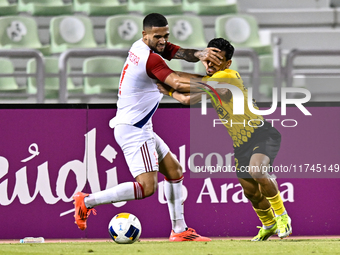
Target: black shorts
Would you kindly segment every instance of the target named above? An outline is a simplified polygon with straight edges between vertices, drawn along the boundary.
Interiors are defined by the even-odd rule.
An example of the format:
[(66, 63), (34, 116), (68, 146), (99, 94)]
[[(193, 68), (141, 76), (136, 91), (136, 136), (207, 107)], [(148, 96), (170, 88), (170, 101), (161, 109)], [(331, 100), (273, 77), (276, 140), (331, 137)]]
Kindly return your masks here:
[(270, 164), (271, 166), (279, 150), (281, 141), (281, 135), (278, 130), (270, 125), (270, 123), (266, 122), (264, 126), (255, 132), (250, 140), (239, 147), (234, 148), (234, 154), (236, 170), (238, 178), (252, 178), (249, 172), (248, 166), (249, 166), (251, 156), (254, 154), (259, 153), (266, 155), (270, 158)]

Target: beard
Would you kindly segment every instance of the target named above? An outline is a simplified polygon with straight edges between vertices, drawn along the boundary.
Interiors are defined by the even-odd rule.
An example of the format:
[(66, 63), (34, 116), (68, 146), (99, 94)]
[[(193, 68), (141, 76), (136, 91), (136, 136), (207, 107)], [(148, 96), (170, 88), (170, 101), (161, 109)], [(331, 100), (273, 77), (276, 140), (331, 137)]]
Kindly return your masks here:
[(154, 52), (158, 54), (162, 54), (164, 52), (165, 46), (164, 49), (162, 51), (156, 50), (158, 49), (154, 46), (151, 46), (150, 41), (149, 43), (149, 48)]

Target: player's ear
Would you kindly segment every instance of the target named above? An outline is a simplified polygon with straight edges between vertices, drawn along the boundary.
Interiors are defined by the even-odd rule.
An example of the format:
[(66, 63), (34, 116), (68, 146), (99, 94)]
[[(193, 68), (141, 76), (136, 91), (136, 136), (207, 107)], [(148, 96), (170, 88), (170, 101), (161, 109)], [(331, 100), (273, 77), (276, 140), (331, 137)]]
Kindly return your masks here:
[(227, 61), (226, 68), (229, 68), (232, 63), (232, 60), (231, 59)]
[(142, 37), (144, 42), (147, 42), (147, 33), (144, 29), (142, 32)]

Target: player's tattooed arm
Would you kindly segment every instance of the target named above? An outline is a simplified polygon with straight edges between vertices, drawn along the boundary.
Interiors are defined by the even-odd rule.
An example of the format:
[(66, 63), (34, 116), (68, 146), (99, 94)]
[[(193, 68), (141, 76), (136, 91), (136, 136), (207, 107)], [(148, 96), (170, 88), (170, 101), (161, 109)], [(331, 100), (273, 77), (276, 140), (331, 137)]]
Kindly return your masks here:
[(195, 53), (199, 50), (189, 49), (180, 48), (176, 53), (174, 56), (175, 59), (181, 59), (185, 60), (189, 62), (195, 62), (199, 61), (199, 57), (198, 59), (195, 55)]
[(176, 59), (181, 59), (185, 60), (189, 62), (193, 62), (202, 61), (205, 66), (206, 66), (207, 61), (210, 61), (217, 65), (220, 65), (223, 58), (224, 57), (219, 54), (220, 50), (216, 48), (211, 47), (203, 50), (187, 49), (180, 48), (176, 53), (174, 57)]

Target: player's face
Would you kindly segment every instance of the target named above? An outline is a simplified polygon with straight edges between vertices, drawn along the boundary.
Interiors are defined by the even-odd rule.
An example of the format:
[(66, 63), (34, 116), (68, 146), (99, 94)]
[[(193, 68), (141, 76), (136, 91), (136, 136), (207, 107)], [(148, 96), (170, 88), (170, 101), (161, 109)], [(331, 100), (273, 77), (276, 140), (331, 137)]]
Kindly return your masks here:
[(143, 32), (143, 40), (150, 48), (152, 50), (157, 53), (161, 53), (164, 51), (169, 35), (169, 29), (168, 25), (164, 27), (158, 27), (146, 28)]
[(211, 76), (218, 71), (223, 70), (227, 68), (229, 68), (230, 64), (231, 64), (231, 60), (227, 60), (225, 56), (226, 52), (225, 51), (221, 51), (220, 53), (223, 58), (220, 65), (217, 65), (210, 61), (207, 61), (206, 75)]

